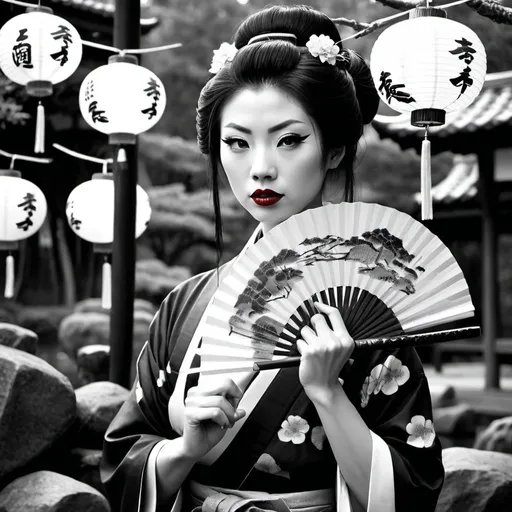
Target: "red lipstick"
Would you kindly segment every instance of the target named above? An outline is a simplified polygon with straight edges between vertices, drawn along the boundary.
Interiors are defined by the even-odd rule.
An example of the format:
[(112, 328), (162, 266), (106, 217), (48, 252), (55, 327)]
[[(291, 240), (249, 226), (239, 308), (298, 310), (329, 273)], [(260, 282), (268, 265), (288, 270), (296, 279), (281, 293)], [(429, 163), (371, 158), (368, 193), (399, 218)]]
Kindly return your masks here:
[(262, 190), (258, 189), (252, 193), (251, 197), (256, 204), (260, 206), (271, 206), (275, 204), (282, 198), (284, 194), (280, 194), (270, 189), (266, 189)]

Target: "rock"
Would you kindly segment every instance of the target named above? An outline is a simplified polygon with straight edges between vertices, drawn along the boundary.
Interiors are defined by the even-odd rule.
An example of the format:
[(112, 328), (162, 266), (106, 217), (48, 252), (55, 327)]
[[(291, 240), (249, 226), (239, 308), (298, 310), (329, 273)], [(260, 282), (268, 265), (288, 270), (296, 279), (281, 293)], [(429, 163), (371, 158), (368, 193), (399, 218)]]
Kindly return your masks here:
[(104, 381), (109, 380), (109, 365), (110, 347), (107, 345), (89, 345), (78, 349), (77, 356), (78, 375), (82, 386), (84, 386), (93, 382)]
[(128, 397), (130, 391), (114, 383), (104, 381), (91, 383), (76, 390), (77, 410), (78, 436), (77, 447), (101, 449), (105, 432), (113, 419), (121, 407)]
[(58, 328), (63, 318), (64, 318), (72, 312), (72, 308), (67, 306), (32, 306), (23, 308), (20, 312), (18, 324), (21, 326), (31, 330), (37, 334), (39, 339), (39, 349), (43, 346), (55, 346), (58, 342)]
[(466, 448), (454, 447), (443, 450), (443, 462), (446, 474), (444, 483), (435, 512), (510, 512), (510, 505), (512, 501), (512, 459), (509, 455)]
[(476, 429), (475, 412), (468, 404), (458, 404), (453, 406), (437, 408), (433, 410), (433, 419), (436, 433), (445, 435), (456, 436), (474, 434)]
[(34, 332), (14, 324), (6, 323), (0, 323), (0, 345), (6, 346), (18, 349), (34, 355), (36, 352), (38, 337)]
[(94, 488), (103, 494), (106, 494), (101, 480), (99, 468), (102, 456), (102, 450), (98, 449), (75, 448), (69, 452), (69, 461), (66, 465), (66, 475), (90, 486)]
[(474, 449), (484, 450), (512, 454), (512, 416), (509, 416), (492, 421), (485, 430), (480, 433), (477, 437), (474, 444)]
[[(110, 314), (89, 312), (89, 313), (76, 312), (71, 314), (62, 321), (59, 330), (59, 339), (63, 350), (75, 360), (79, 349), (85, 346), (94, 345), (109, 345), (110, 341)], [(145, 311), (134, 311), (132, 355), (131, 372), (131, 380), (135, 378), (135, 371), (137, 358), (144, 344), (148, 338), (149, 325), (153, 319), (153, 315)]]
[(457, 404), (457, 400), (455, 388), (453, 386), (441, 383), (437, 384), (431, 382), (429, 386), (431, 395), (432, 403), (432, 408), (439, 408), (453, 406)]
[[(109, 311), (102, 308), (101, 302), (101, 298), (88, 298), (76, 303), (74, 308), (74, 312), (81, 312), (86, 313), (90, 312), (103, 313), (109, 314)], [(144, 311), (152, 315), (156, 314), (157, 308), (151, 301), (138, 298), (135, 298), (134, 303), (134, 311)]]
[(92, 487), (64, 475), (48, 471), (39, 471), (16, 479), (4, 488), (0, 493), (0, 511), (5, 512), (110, 512), (110, 507), (106, 498), (98, 491)]
[(76, 413), (76, 405), (75, 394), (71, 385), (66, 377), (40, 358), (9, 347), (0, 346), (0, 480), (10, 473), (24, 466), (51, 447), (68, 429), (73, 423)]

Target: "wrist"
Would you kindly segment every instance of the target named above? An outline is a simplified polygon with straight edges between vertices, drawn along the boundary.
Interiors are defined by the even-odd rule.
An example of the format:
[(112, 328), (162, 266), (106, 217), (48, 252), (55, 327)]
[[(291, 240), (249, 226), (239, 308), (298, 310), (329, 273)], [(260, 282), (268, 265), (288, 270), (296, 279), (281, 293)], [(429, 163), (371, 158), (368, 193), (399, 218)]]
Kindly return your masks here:
[(315, 387), (305, 388), (305, 392), (315, 407), (328, 409), (334, 405), (341, 397), (346, 396), (341, 383), (337, 381), (337, 382), (330, 386)]
[(172, 440), (169, 440), (162, 448), (159, 453), (157, 458), (158, 464), (165, 465), (166, 463), (173, 464), (180, 463), (178, 464), (188, 465), (191, 467), (198, 461), (200, 457), (196, 456), (187, 449), (183, 437), (179, 437)]

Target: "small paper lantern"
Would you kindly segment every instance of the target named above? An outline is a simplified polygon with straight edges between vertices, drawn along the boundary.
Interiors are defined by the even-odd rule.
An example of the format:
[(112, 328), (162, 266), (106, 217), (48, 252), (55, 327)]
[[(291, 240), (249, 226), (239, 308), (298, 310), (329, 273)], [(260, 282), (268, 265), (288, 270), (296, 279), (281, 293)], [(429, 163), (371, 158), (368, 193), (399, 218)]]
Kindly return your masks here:
[[(18, 241), (28, 238), (36, 233), (43, 225), (47, 212), (47, 204), (44, 194), (34, 183), (21, 178), (21, 172), (13, 170), (0, 170), (0, 248), (10, 251), (18, 249)], [(6, 279), (4, 296), (12, 299), (14, 292), (14, 257), (10, 253), (6, 259)]]
[[(66, 214), (69, 226), (76, 235), (87, 241), (95, 244), (95, 249), (99, 252), (110, 253), (114, 235), (114, 183), (112, 173), (97, 173), (92, 176), (92, 180), (82, 183), (71, 192), (66, 203)], [(136, 239), (143, 234), (149, 223), (151, 215), (151, 209), (149, 197), (142, 187), (137, 184), (136, 193), (136, 223), (134, 235)], [(102, 289), (102, 304), (105, 309), (109, 309), (111, 304), (111, 269), (107, 255), (103, 264)]]
[(462, 24), (446, 18), (446, 12), (438, 8), (423, 8), (417, 8), (410, 13), (410, 18), (385, 29), (375, 43), (371, 53), (370, 65), (373, 79), (382, 101), (391, 108), (403, 113), (411, 112), (411, 125), (425, 128), (425, 139), (422, 146), (422, 219), (432, 219), (430, 163), (430, 143), (427, 139), (429, 126), (444, 125), (446, 113), (460, 110), (471, 104), (481, 91), (486, 76), (486, 53), (483, 45), (475, 32)]
[(129, 55), (116, 55), (109, 58), (109, 63), (96, 69), (89, 73), (82, 83), (79, 94), (79, 104), (82, 115), (88, 124), (96, 130), (109, 135), (109, 144), (134, 144), (137, 135), (150, 129), (158, 122), (164, 111), (166, 103), (166, 95), (164, 87), (159, 78), (149, 70), (137, 64), (137, 58)]
[[(0, 67), (6, 76), (15, 83), (26, 86), (28, 94), (35, 97), (43, 98), (52, 95), (53, 85), (62, 82), (71, 76), (79, 66), (82, 56), (82, 40), (76, 29), (66, 20), (53, 14), (52, 8), (38, 6), (28, 8), (26, 13), (16, 16), (3, 25), (0, 30)], [(40, 100), (37, 111), (35, 149), (35, 153), (44, 153), (44, 108)]]

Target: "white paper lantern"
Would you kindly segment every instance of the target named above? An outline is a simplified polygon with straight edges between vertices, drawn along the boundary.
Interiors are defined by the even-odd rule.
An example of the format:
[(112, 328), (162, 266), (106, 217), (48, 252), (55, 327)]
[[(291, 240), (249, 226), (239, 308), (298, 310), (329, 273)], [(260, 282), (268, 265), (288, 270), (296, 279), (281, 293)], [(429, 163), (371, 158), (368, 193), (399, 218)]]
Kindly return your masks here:
[(28, 238), (37, 232), (41, 227), (46, 217), (47, 211), (47, 203), (44, 195), (40, 188), (33, 183), (22, 178), (20, 171), (14, 171), (0, 170), (0, 242), (15, 242)]
[(82, 56), (82, 40), (76, 29), (66, 20), (53, 14), (51, 9), (42, 7), (28, 8), (26, 13), (16, 16), (3, 25), (0, 30), (0, 67), (6, 76), (14, 82), (26, 86), (29, 94), (39, 97), (49, 96), (52, 92), (52, 84), (60, 83), (71, 76), (79, 66)]
[[(47, 204), (44, 194), (34, 183), (21, 178), (21, 172), (13, 170), (0, 170), (0, 248), (11, 251), (18, 249), (18, 242), (28, 238), (36, 233), (41, 227), (46, 217), (47, 211)], [(14, 258), (10, 253), (6, 259), (6, 275), (4, 296), (12, 299), (14, 291)]]
[(164, 111), (166, 103), (166, 95), (164, 87), (161, 81), (153, 72), (137, 64), (137, 58), (127, 55), (121, 56), (117, 55), (110, 58), (108, 64), (95, 69), (83, 80), (79, 94), (79, 104), (82, 115), (88, 124), (95, 129), (110, 136), (109, 144), (134, 144), (137, 135), (150, 129), (158, 122)]
[[(40, 98), (51, 96), (53, 89), (53, 85), (62, 82), (71, 76), (79, 66), (82, 56), (82, 40), (76, 29), (66, 20), (53, 14), (52, 9), (45, 7), (29, 7), (26, 13), (16, 16), (3, 25), (0, 30), (0, 68), (8, 78), (14, 82), (25, 86), (29, 95)], [(40, 100), (37, 110), (35, 142), (34, 153), (44, 153), (45, 125), (45, 116), (43, 104)]]
[[(111, 173), (99, 173), (93, 175), (91, 180), (78, 185), (69, 195), (66, 206), (66, 214), (69, 226), (76, 235), (89, 242), (99, 244), (112, 244), (114, 236), (114, 181)], [(139, 238), (146, 229), (151, 216), (151, 209), (148, 195), (141, 186), (137, 185), (136, 192), (136, 200), (137, 208), (136, 217), (135, 238)]]
[[(446, 12), (438, 8), (421, 7), (411, 11), (409, 19), (395, 24), (385, 29), (376, 41), (371, 52), (370, 66), (373, 80), (381, 98), (390, 108), (403, 113), (411, 113), (411, 125), (426, 128), (426, 137), (430, 126), (444, 125), (446, 113), (460, 110), (471, 104), (481, 91), (486, 76), (486, 53), (482, 43), (474, 31), (462, 24), (446, 18)], [(430, 163), (430, 141), (424, 140), (422, 147), (422, 219), (432, 219)]]

